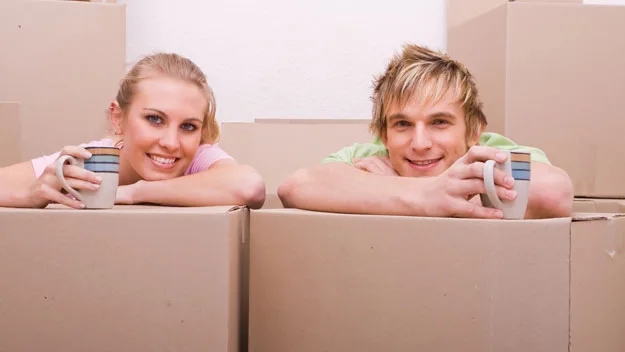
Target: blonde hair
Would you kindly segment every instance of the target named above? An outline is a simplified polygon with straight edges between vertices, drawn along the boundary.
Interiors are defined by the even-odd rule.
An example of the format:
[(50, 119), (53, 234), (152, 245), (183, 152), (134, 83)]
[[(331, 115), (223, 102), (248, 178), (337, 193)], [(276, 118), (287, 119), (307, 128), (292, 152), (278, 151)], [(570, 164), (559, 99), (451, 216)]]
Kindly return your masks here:
[(157, 53), (143, 58), (135, 64), (122, 80), (116, 98), (121, 110), (125, 113), (131, 104), (136, 93), (136, 87), (138, 83), (154, 74), (162, 74), (168, 77), (182, 80), (194, 84), (204, 92), (208, 105), (204, 114), (201, 132), (201, 143), (205, 143), (214, 144), (219, 138), (219, 126), (215, 118), (216, 105), (213, 92), (207, 82), (206, 76), (200, 68), (189, 59), (173, 53)]
[(449, 89), (454, 89), (465, 113), (466, 133), (466, 141), (468, 141), (479, 133), (481, 127), (487, 125), (486, 118), (482, 110), (482, 104), (478, 95), (478, 91), (473, 77), (466, 67), (448, 56), (417, 45), (404, 45), (402, 53), (394, 56), (388, 65), (385, 73), (375, 78), (373, 95), (371, 98), (373, 102), (373, 116), (370, 126), (371, 132), (381, 139), (387, 130), (387, 110), (391, 104), (396, 103), (403, 105), (417, 92), (423, 100), (437, 102), (446, 94)]

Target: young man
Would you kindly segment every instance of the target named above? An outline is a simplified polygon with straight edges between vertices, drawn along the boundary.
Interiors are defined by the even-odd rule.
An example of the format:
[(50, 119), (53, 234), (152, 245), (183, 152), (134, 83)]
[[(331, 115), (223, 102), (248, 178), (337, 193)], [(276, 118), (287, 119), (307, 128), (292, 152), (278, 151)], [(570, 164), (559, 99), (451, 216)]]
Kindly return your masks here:
[[(522, 150), (530, 152), (532, 157), (530, 193), (526, 218), (564, 217), (570, 215), (573, 198), (572, 182), (564, 171), (552, 165), (540, 149), (519, 146), (502, 136), (492, 133), (483, 133), (487, 123), (473, 78), (464, 66), (445, 55), (414, 45), (407, 45), (401, 54), (392, 59), (385, 73), (376, 79), (373, 97), (373, 118), (369, 127), (377, 138), (373, 143), (352, 145), (332, 154), (319, 165), (294, 172), (279, 188), (278, 193), (285, 206), (320, 211), (349, 213), (430, 216), (444, 217), (503, 218), (502, 211), (482, 206), (478, 195), (485, 192), (483, 183), (483, 166), (485, 161), (491, 159), (501, 163), (508, 157), (501, 150)], [(513, 179), (496, 168), (495, 179), (498, 194), (501, 199), (514, 199)]]

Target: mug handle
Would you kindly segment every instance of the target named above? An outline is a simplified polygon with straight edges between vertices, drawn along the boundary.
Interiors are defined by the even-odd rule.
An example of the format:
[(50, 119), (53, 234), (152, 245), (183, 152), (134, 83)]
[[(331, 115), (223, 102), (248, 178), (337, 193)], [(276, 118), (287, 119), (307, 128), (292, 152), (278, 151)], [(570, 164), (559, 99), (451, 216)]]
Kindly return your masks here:
[(61, 183), (62, 187), (68, 192), (74, 196), (77, 200), (83, 201), (83, 200), (79, 192), (72, 188), (67, 182), (64, 176), (63, 171), (63, 167), (68, 160), (71, 165), (77, 165), (78, 161), (73, 156), (69, 155), (63, 155), (56, 160), (55, 165), (56, 174)]
[(484, 176), (484, 183), (487, 197), (493, 206), (499, 209), (503, 209), (503, 205), (497, 195), (494, 180), (494, 176), (495, 160), (487, 160), (484, 164), (483, 172)]

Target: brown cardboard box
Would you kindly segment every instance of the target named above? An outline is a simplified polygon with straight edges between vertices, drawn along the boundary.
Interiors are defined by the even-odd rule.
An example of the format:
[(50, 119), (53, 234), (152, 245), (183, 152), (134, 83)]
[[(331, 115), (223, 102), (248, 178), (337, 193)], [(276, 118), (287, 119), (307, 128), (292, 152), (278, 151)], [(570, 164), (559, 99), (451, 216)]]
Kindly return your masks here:
[(330, 120), (317, 123), (296, 123), (290, 120), (278, 123), (223, 123), (221, 127), (221, 138), (219, 143), (222, 148), (240, 162), (255, 167), (263, 177), (266, 183), (267, 195), (276, 194), (278, 186), (282, 183), (287, 176), (298, 169), (320, 163), (328, 155), (354, 143), (367, 143), (373, 141), (374, 137), (368, 132), (368, 123), (335, 123)]
[(260, 123), (283, 124), (283, 123), (290, 124), (369, 124), (372, 119), (325, 119), (297, 118), (290, 119), (284, 118), (257, 118), (253, 121), (256, 123)]
[(51, 209), (29, 210), (0, 208), (0, 340), (0, 350), (13, 352), (50, 351), (247, 351), (247, 270), (249, 250), (247, 239), (248, 212), (247, 208), (213, 207), (191, 208), (124, 206), (108, 210), (75, 211), (56, 206)]
[(621, 133), (625, 128), (622, 99), (625, 92), (625, 45), (621, 35), (625, 30), (625, 7), (539, 2), (514, 2), (496, 1), (458, 2), (451, 0), (449, 10), (451, 23), (449, 28), (448, 47), (450, 54), (466, 64), (475, 75), (485, 104), (491, 130), (504, 133), (519, 144), (535, 146), (544, 150), (553, 163), (569, 172), (573, 180), (576, 196), (625, 198), (625, 163), (613, 162), (621, 159), (623, 146)]
[(27, 159), (56, 151), (65, 145), (82, 143), (103, 137), (108, 121), (105, 113), (109, 103), (115, 98), (119, 82), (125, 72), (125, 5), (90, 3), (67, 1), (10, 1), (0, 6), (0, 35), (3, 53), (0, 57), (0, 76), (3, 82), (0, 86), (0, 99), (21, 102), (22, 148), (22, 158)]
[(19, 118), (20, 108), (19, 103), (11, 102), (4, 102), (0, 101), (0, 129), (0, 167), (7, 166), (18, 162), (21, 160), (20, 141), (20, 122)]
[(625, 345), (622, 329), (625, 324), (625, 263), (623, 253), (623, 239), (625, 235), (625, 217), (607, 214), (581, 214), (573, 221), (569, 218), (528, 221), (502, 221), (334, 214), (287, 209), (258, 210), (251, 213), (249, 350), (254, 352), (307, 351), (539, 351), (559, 352), (580, 351), (622, 351)]
[(575, 198), (573, 205), (573, 212), (587, 212), (610, 213), (625, 213), (625, 199), (609, 199), (587, 198)]

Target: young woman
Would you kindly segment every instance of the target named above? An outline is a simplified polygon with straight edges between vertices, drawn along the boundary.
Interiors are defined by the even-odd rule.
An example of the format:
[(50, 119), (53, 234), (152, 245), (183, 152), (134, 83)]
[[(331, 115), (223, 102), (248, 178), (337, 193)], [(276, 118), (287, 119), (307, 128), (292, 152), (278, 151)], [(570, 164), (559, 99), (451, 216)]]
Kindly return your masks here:
[[(56, 174), (54, 165), (59, 156), (68, 154), (78, 158), (89, 158), (90, 154), (83, 146), (120, 146), (119, 185), (116, 204), (148, 203), (179, 206), (246, 205), (255, 208), (261, 207), (265, 198), (265, 185), (260, 175), (251, 167), (239, 164), (216, 144), (219, 136), (219, 126), (215, 119), (215, 99), (204, 74), (192, 61), (176, 54), (159, 53), (144, 58), (135, 65), (122, 80), (116, 99), (109, 105), (108, 112), (112, 129), (112, 137), (75, 146), (66, 146), (59, 152), (0, 169), (0, 206), (42, 208), (53, 202), (76, 208), (83, 208), (84, 204), (65, 193)], [(100, 181), (95, 173), (67, 164), (62, 171), (67, 181), (74, 189), (98, 189)]]

